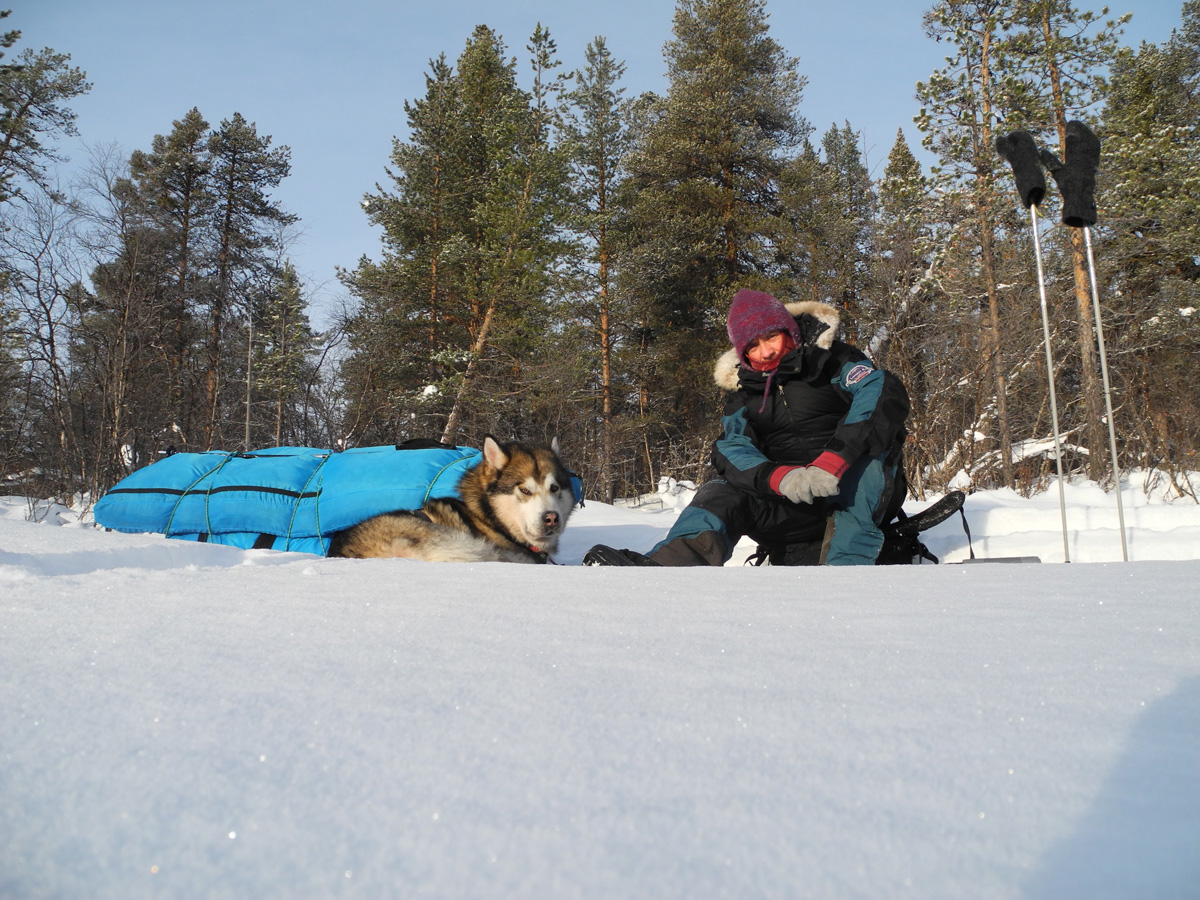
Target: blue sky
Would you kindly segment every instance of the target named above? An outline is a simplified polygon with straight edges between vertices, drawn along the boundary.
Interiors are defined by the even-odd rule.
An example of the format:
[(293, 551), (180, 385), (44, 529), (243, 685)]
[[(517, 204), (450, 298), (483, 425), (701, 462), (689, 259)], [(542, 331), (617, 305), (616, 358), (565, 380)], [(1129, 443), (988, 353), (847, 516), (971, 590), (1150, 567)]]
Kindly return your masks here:
[[(344, 292), (335, 280), (335, 266), (352, 267), (361, 255), (379, 258), (379, 236), (360, 209), (361, 196), (384, 178), (393, 136), (406, 137), (403, 102), (421, 96), (429, 60), (443, 52), (453, 63), (476, 24), (488, 24), (502, 36), (526, 77), (525, 44), (539, 21), (550, 30), (566, 70), (581, 65), (586, 44), (603, 34), (613, 55), (628, 65), (624, 82), (629, 95), (666, 88), (662, 46), (671, 36), (674, 0), (609, 0), (599, 3), (457, 0), (340, 0), (13, 0), (5, 26), (24, 32), (15, 50), (48, 46), (70, 55), (94, 85), (90, 94), (74, 102), (80, 136), (60, 148), (77, 162), (87, 155), (86, 145), (118, 144), (125, 153), (145, 148), (194, 106), (214, 125), (238, 112), (292, 151), (292, 174), (275, 195), (305, 228), (292, 256), (309, 289), (315, 325)], [(878, 175), (899, 128), (916, 151), (914, 84), (942, 65), (946, 51), (924, 36), (920, 18), (934, 0), (774, 0), (767, 5), (772, 33), (808, 79), (800, 110), (820, 134), (848, 120), (863, 136), (868, 165)], [(1180, 20), (1181, 0), (1140, 0), (1112, 6), (1112, 13), (1135, 12), (1124, 34), (1127, 43), (1164, 41)]]

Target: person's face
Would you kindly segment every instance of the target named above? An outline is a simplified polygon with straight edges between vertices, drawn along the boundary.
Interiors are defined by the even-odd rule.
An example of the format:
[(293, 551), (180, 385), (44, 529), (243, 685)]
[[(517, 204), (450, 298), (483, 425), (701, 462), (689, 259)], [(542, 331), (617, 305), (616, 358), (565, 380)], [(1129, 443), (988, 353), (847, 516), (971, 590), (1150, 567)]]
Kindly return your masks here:
[(758, 367), (771, 364), (785, 353), (785, 331), (776, 331), (758, 338), (749, 344), (745, 351), (746, 358), (753, 366)]

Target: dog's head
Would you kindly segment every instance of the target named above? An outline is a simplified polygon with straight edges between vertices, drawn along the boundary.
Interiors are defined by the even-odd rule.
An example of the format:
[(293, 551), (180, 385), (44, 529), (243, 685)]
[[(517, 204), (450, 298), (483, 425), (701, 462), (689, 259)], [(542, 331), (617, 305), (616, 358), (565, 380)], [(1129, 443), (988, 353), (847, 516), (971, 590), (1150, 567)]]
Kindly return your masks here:
[(560, 460), (557, 439), (548, 447), (518, 442), (501, 444), (489, 435), (484, 440), (482, 465), (486, 467), (487, 495), (493, 511), (513, 537), (538, 551), (553, 552), (575, 504), (570, 474)]

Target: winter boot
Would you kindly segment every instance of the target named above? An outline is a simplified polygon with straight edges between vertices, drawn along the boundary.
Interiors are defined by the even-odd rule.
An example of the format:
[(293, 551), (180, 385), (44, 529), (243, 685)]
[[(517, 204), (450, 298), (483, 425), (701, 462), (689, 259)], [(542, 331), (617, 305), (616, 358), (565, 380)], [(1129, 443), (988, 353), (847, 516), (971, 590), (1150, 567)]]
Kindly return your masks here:
[(597, 544), (586, 553), (583, 559), (583, 564), (587, 566), (661, 566), (659, 563), (638, 552), (626, 549), (617, 549), (601, 544)]

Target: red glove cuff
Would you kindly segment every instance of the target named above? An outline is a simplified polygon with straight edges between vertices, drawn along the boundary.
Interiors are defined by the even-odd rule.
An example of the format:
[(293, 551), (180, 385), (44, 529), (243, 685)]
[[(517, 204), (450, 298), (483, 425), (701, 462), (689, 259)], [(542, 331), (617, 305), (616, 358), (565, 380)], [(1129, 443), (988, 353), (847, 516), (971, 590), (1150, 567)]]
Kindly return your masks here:
[(849, 468), (849, 463), (837, 454), (826, 451), (815, 459), (812, 465), (822, 469), (840, 479)]
[(772, 474), (769, 481), (770, 488), (776, 493), (780, 493), (779, 487), (782, 480), (788, 473), (798, 468), (802, 468), (801, 466), (785, 465), (777, 468)]

